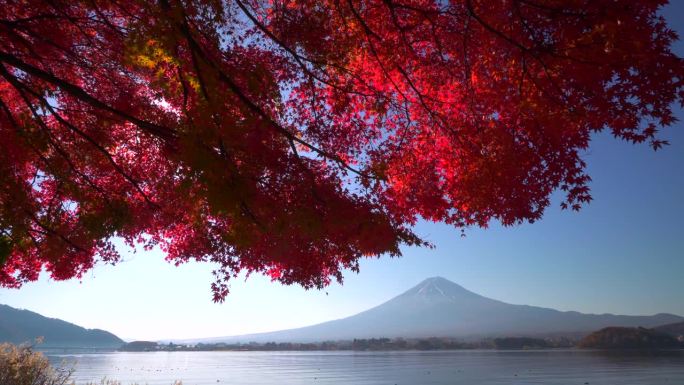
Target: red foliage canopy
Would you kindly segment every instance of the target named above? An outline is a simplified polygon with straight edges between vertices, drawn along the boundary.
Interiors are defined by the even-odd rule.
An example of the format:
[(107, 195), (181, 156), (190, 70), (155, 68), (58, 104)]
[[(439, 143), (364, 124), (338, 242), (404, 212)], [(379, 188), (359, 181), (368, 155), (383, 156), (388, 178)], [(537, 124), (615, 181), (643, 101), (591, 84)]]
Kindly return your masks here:
[(676, 37), (656, 11), (666, 0), (187, 0), (3, 0), (0, 13), (0, 285), (13, 288), (36, 279), (44, 268), (55, 279), (78, 277), (99, 261), (114, 263), (120, 258), (110, 240), (119, 236), (131, 245), (160, 246), (171, 262), (208, 261), (218, 264), (213, 298), (221, 301), (227, 293), (226, 280), (241, 271), (265, 273), (282, 282), (320, 288), (341, 275), (341, 268), (357, 269), (360, 256), (399, 255), (401, 244), (424, 244), (410, 229), (418, 218), (446, 222), (460, 228), (497, 220), (506, 225), (538, 219), (549, 204), (549, 195), (558, 188), (567, 192), (565, 207), (576, 209), (590, 198), (581, 152), (587, 148), (592, 131), (610, 130), (617, 137), (661, 147), (656, 128), (674, 123), (670, 105), (683, 99), (684, 63), (669, 50)]

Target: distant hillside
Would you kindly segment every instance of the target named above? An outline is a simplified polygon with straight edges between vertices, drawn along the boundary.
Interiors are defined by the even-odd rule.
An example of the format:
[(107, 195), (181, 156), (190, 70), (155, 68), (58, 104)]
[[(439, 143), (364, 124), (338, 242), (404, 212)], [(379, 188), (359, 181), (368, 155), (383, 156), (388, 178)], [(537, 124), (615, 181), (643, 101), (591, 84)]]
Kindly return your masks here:
[(667, 334), (659, 332), (653, 329), (640, 328), (608, 327), (593, 333), (589, 335), (580, 341), (577, 346), (581, 348), (612, 349), (652, 349), (675, 348), (680, 346), (679, 342), (673, 337)]
[(527, 337), (509, 337), (505, 338), (497, 338), (493, 340), (494, 347), (497, 349), (503, 349), (507, 350), (516, 349), (537, 349), (552, 348), (553, 346), (549, 344), (546, 340), (542, 339), (533, 338)]
[(660, 326), (655, 328), (657, 331), (665, 333), (680, 339), (684, 340), (684, 322), (679, 322), (677, 323), (669, 324)]
[(117, 348), (124, 343), (120, 338), (106, 331), (97, 329), (87, 329), (58, 319), (48, 318), (31, 311), (16, 309), (6, 305), (0, 305), (0, 342), (23, 343), (32, 341), (39, 337), (45, 337), (41, 348), (54, 347), (96, 347), (103, 348), (108, 347)]
[(266, 333), (185, 341), (190, 342), (306, 342), (360, 338), (399, 337), (409, 338), (442, 337), (477, 338), (488, 337), (583, 336), (607, 326), (644, 327), (653, 327), (664, 324), (684, 321), (682, 317), (669, 314), (660, 314), (652, 316), (623, 316), (608, 314), (584, 314), (576, 312), (563, 312), (551, 309), (522, 305), (514, 305), (487, 298), (467, 290), (455, 283), (440, 277), (428, 278), (404, 293), (376, 307), (349, 317), (302, 328)]
[(120, 351), (135, 352), (139, 352), (154, 351), (158, 350), (159, 346), (157, 342), (147, 341), (133, 341), (123, 345), (119, 349)]

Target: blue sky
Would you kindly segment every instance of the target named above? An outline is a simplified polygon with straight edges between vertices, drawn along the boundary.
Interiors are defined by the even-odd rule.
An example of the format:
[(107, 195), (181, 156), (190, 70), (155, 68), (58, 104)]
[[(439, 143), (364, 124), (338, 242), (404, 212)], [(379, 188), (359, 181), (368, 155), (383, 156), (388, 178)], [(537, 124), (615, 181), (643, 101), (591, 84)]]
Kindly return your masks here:
[[(275, 330), (306, 325), (350, 315), (386, 301), (427, 277), (440, 275), (480, 294), (507, 302), (597, 313), (646, 314), (666, 312), (684, 315), (684, 145), (684, 123), (680, 122), (661, 133), (672, 144), (657, 153), (644, 145), (634, 145), (613, 139), (608, 133), (596, 136), (585, 158), (588, 164), (594, 201), (578, 213), (560, 210), (557, 199), (541, 221), (510, 228), (471, 229), (463, 239), (455, 229), (442, 224), (420, 223), (415, 230), (434, 243), (437, 249), (406, 248), (401, 259), (382, 258), (362, 261), (360, 274), (347, 273), (344, 286), (335, 284), (324, 291), (306, 291), (297, 286), (280, 286), (259, 275), (233, 281), (228, 299), (222, 304), (212, 304), (209, 288), (212, 266), (197, 264), (175, 267), (164, 262), (162, 254), (154, 251), (125, 254), (125, 261), (116, 266), (98, 266), (81, 281), (53, 282), (44, 278), (19, 290), (0, 289), (0, 303), (27, 309), (92, 328), (102, 328), (128, 339), (155, 339), (221, 336)], [(677, 1), (663, 11), (674, 27), (684, 36), (684, 2)], [(684, 56), (684, 45), (680, 42), (675, 46), (680, 56)], [(677, 115), (684, 120), (684, 112)]]

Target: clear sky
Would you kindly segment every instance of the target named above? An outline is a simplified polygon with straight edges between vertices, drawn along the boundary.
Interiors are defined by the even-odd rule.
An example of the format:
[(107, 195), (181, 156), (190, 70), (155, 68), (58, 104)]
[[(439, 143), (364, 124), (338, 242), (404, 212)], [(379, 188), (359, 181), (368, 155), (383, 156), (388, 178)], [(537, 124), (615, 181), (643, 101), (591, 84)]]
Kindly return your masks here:
[[(455, 229), (441, 224), (420, 223), (415, 230), (435, 244), (437, 249), (406, 248), (401, 259), (382, 258), (362, 261), (360, 274), (347, 273), (344, 286), (335, 284), (324, 291), (306, 291), (297, 286), (285, 287), (258, 276), (232, 281), (231, 294), (223, 304), (212, 304), (210, 288), (212, 266), (204, 264), (185, 265), (177, 268), (165, 262), (160, 252), (125, 253), (125, 261), (116, 266), (98, 266), (81, 281), (53, 282), (44, 278), (19, 290), (0, 289), (0, 303), (30, 310), (92, 328), (106, 329), (125, 339), (160, 339), (223, 336), (275, 330), (307, 325), (353, 314), (384, 302), (430, 276), (442, 276), (480, 294), (506, 302), (596, 313), (647, 314), (666, 312), (684, 315), (684, 123), (680, 122), (661, 133), (672, 144), (657, 153), (645, 145), (634, 145), (616, 140), (606, 133), (596, 136), (586, 157), (591, 177), (594, 201), (578, 213), (560, 210), (557, 199), (541, 221), (510, 228), (495, 225), (487, 230), (471, 229), (463, 239)], [(684, 1), (677, 0), (663, 11), (675, 29), (684, 37)], [(675, 46), (680, 56), (684, 56), (684, 44), (680, 42)], [(677, 115), (684, 121), (684, 112)]]

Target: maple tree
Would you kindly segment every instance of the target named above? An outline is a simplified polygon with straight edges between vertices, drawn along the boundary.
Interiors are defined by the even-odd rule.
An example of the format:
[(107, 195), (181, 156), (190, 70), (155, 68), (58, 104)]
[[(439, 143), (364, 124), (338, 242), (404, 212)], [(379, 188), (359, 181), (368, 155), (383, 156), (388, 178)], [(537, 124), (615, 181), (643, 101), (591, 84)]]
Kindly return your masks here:
[(46, 271), (57, 280), (79, 277), (97, 262), (115, 263), (120, 257), (112, 243), (114, 237), (149, 248), (160, 246), (171, 262), (206, 261), (217, 263), (214, 300), (226, 297), (228, 279), (242, 271), (264, 273), (281, 282), (319, 288), (341, 277), (342, 269), (357, 270), (361, 256), (399, 255), (401, 246), (426, 244), (410, 230), (419, 218), (449, 223), (456, 227), (485, 226), (495, 219), (506, 225), (540, 219), (554, 190), (566, 191), (565, 208), (577, 209), (591, 198), (582, 155), (593, 132), (605, 130), (632, 142), (649, 142), (655, 149), (667, 143), (656, 136), (659, 128), (674, 123), (671, 104), (684, 101), (684, 65), (669, 49), (677, 37), (657, 13), (665, 0), (184, 0), (3, 0), (0, 13), (0, 286), (18, 287)]

